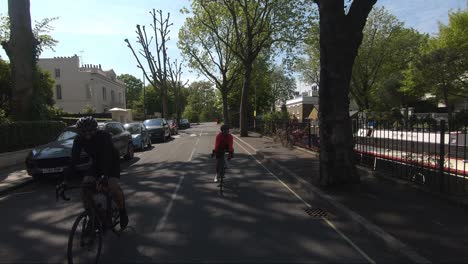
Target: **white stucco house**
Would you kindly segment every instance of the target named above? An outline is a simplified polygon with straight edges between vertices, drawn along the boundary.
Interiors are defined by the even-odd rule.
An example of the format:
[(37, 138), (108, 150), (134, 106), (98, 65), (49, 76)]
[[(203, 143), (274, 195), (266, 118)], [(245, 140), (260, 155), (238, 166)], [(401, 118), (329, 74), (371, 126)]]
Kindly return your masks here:
[(50, 72), (51, 76), (55, 81), (54, 88), (54, 98), (57, 107), (62, 108), (64, 111), (74, 113), (82, 113), (86, 107), (93, 107), (97, 113), (104, 113), (113, 108), (126, 108), (126, 95), (125, 84), (116, 78), (116, 74), (112, 69), (108, 70), (102, 70), (101, 65), (93, 65), (87, 64), (80, 66), (79, 57), (75, 55), (71, 57), (63, 57), (45, 58), (39, 59), (38, 64), (40, 68)]

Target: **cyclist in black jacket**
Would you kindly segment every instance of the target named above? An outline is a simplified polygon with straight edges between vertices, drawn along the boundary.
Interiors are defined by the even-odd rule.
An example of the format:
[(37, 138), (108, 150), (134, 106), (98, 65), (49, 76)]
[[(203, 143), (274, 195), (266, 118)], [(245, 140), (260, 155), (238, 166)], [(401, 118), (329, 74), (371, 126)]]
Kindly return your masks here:
[[(93, 162), (88, 172), (83, 179), (83, 183), (92, 183), (97, 181), (95, 180), (103, 175), (107, 177), (109, 190), (113, 199), (120, 210), (120, 224), (123, 230), (128, 224), (128, 216), (126, 211), (124, 195), (119, 183), (120, 173), (120, 156), (118, 150), (113, 146), (112, 137), (108, 132), (102, 130), (98, 130), (98, 126), (97, 122), (92, 116), (80, 118), (75, 125), (78, 131), (78, 135), (74, 140), (72, 149), (71, 170), (75, 172), (75, 166), (78, 164), (82, 149), (90, 156)], [(85, 208), (89, 208), (92, 198), (91, 194), (84, 190), (82, 196)]]

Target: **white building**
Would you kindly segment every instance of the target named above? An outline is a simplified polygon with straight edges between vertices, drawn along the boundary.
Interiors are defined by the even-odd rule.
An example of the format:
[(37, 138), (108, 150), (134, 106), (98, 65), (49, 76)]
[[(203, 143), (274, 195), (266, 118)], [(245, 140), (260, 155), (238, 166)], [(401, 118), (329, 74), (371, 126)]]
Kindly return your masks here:
[(103, 113), (112, 108), (126, 108), (126, 95), (125, 84), (116, 78), (115, 72), (111, 69), (107, 71), (102, 70), (101, 65), (84, 65), (80, 67), (80, 63), (77, 55), (70, 57), (59, 57), (39, 59), (38, 64), (40, 68), (50, 72), (51, 76), (55, 81), (54, 88), (54, 98), (57, 106), (67, 112), (78, 113), (82, 113), (85, 108), (92, 107), (98, 113)]

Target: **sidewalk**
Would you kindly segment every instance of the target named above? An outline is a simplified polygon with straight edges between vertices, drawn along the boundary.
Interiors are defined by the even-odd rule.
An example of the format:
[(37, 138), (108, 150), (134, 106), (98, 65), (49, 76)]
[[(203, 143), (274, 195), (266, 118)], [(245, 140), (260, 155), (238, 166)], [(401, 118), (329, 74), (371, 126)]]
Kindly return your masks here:
[[(435, 197), (435, 196), (417, 189), (407, 184), (402, 184), (396, 181), (374, 176), (368, 172), (361, 176), (361, 184), (330, 190), (321, 190), (333, 199), (361, 216), (369, 222), (377, 226), (414, 250), (420, 255), (432, 262), (468, 262), (468, 223), (468, 214), (467, 210)], [(312, 185), (318, 177), (319, 169), (318, 157), (314, 154), (293, 148), (286, 148), (270, 139), (260, 137), (257, 133), (251, 133), (250, 137), (240, 138), (256, 149), (256, 156), (267, 161), (271, 160), (303, 179)]]

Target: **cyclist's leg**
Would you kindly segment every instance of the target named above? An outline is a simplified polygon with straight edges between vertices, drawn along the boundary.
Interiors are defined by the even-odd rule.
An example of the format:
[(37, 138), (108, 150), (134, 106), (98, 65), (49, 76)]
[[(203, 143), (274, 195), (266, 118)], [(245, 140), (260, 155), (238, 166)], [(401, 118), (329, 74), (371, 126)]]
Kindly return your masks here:
[(116, 177), (109, 177), (108, 180), (108, 187), (113, 199), (117, 205), (119, 209), (120, 213), (120, 222), (121, 228), (125, 228), (127, 226), (129, 219), (128, 221), (128, 216), (126, 210), (125, 203), (125, 199), (123, 191), (120, 186), (119, 179)]
[[(93, 190), (92, 190), (88, 188), (82, 188), (81, 195), (82, 200), (84, 208), (89, 209), (94, 205), (93, 198)], [(89, 176), (85, 176), (83, 179), (82, 184), (92, 184), (96, 183), (96, 181), (95, 177)]]
[(216, 159), (216, 174), (214, 180), (214, 182), (217, 182), (218, 180), (219, 168), (220, 160), (217, 156)]
[(109, 190), (112, 195), (112, 197), (115, 202), (120, 210), (126, 209), (125, 208), (125, 198), (119, 182), (118, 178), (114, 177), (109, 177), (108, 180), (108, 184)]

